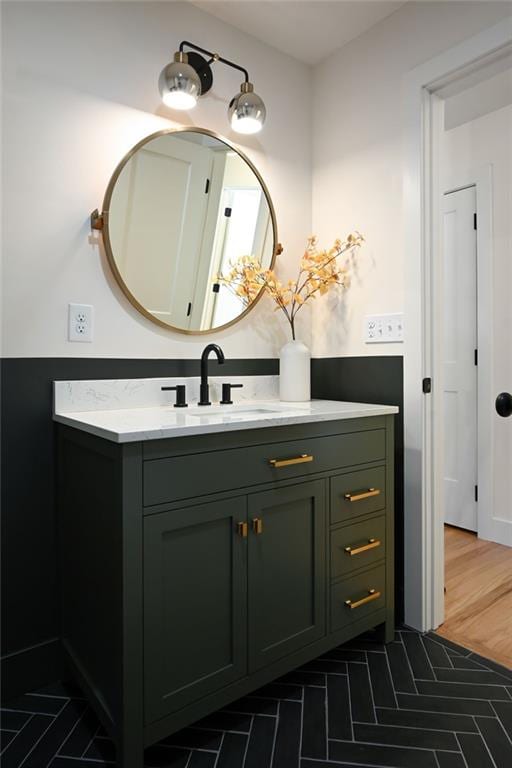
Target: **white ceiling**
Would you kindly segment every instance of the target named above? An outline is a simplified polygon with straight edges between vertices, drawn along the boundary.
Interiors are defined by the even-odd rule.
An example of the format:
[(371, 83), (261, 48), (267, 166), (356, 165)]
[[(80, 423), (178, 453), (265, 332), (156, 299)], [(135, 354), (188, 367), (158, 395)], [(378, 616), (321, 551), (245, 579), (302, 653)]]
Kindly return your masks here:
[(322, 60), (351, 40), (357, 37), (405, 4), (405, 0), (398, 1), (378, 0), (190, 0), (195, 6), (270, 45), (308, 64), (314, 65)]

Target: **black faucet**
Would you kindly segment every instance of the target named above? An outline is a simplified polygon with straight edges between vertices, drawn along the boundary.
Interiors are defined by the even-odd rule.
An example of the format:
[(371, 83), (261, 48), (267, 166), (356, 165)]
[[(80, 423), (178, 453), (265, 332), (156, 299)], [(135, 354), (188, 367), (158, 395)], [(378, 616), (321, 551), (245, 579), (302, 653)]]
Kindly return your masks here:
[(208, 371), (208, 361), (210, 353), (213, 352), (216, 354), (219, 364), (223, 364), (225, 360), (224, 354), (221, 348), (217, 345), (212, 343), (206, 346), (201, 356), (201, 372), (200, 399), (197, 405), (204, 406), (211, 405), (209, 398)]

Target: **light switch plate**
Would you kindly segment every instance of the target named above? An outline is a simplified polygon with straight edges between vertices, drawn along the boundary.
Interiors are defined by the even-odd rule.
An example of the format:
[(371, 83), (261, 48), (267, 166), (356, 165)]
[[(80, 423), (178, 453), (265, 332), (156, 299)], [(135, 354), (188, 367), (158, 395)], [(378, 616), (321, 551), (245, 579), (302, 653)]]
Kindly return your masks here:
[(391, 313), (393, 314), (369, 315), (365, 317), (364, 324), (363, 335), (365, 343), (399, 343), (404, 341), (404, 330), (403, 313)]
[(92, 305), (70, 304), (68, 306), (68, 340), (74, 342), (93, 342), (93, 329), (94, 309)]

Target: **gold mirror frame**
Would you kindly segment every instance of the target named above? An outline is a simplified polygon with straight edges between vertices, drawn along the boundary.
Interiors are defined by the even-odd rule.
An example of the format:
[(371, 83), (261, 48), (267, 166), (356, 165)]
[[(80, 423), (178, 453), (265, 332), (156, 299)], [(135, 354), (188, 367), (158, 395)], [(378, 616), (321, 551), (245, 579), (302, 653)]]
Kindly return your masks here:
[(115, 169), (106, 189), (101, 213), (96, 209), (91, 215), (91, 228), (97, 230), (101, 230), (103, 235), (103, 243), (109, 265), (116, 280), (123, 293), (129, 301), (141, 314), (154, 323), (168, 330), (187, 335), (203, 335), (221, 331), (230, 327), (241, 320), (250, 312), (260, 299), (262, 295), (262, 290), (247, 308), (235, 318), (229, 322), (215, 328), (195, 331), (175, 327), (160, 320), (149, 312), (135, 297), (126, 284), (115, 262), (111, 244), (109, 228), (109, 212), (112, 195), (117, 181), (124, 167), (138, 150), (151, 141), (165, 135), (184, 132), (200, 133), (217, 139), (234, 151), (246, 162), (258, 179), (268, 204), (273, 228), (273, 246), (272, 257), (269, 269), (273, 269), (277, 256), (284, 250), (278, 241), (276, 217), (274, 207), (267, 187), (261, 175), (251, 160), (230, 141), (210, 130), (196, 127), (181, 127), (161, 130), (146, 137), (137, 143), (122, 159)]

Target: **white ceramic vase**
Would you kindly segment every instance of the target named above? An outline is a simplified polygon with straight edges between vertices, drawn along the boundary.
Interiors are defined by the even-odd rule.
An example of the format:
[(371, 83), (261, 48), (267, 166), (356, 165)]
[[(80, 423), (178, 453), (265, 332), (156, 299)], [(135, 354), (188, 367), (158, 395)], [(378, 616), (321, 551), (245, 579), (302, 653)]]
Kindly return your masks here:
[(284, 345), (280, 353), (279, 383), (280, 401), (299, 402), (309, 401), (311, 398), (311, 354), (306, 345), (302, 342), (297, 340), (293, 340)]

